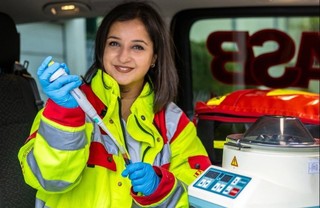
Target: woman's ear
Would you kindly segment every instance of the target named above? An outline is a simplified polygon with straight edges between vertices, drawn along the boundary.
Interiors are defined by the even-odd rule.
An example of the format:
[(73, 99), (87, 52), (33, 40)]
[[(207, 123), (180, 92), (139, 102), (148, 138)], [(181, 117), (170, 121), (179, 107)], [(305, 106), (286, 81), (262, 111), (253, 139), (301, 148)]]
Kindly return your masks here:
[(152, 59), (152, 61), (151, 66), (155, 66), (156, 61), (157, 59), (157, 55), (155, 54)]

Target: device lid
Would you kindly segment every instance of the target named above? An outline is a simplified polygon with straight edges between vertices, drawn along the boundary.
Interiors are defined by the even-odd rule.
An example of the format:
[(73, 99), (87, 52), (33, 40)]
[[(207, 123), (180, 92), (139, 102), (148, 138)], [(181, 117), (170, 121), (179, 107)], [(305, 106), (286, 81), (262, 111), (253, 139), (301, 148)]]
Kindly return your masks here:
[(296, 146), (315, 145), (316, 141), (298, 118), (294, 117), (286, 116), (262, 116), (246, 131), (241, 140), (241, 143), (259, 144), (270, 145), (275, 146), (273, 145), (288, 146)]
[(240, 143), (245, 144), (256, 145), (286, 147), (308, 147), (316, 145), (318, 146), (317, 142), (299, 119), (295, 117), (285, 116), (262, 116), (241, 136)]

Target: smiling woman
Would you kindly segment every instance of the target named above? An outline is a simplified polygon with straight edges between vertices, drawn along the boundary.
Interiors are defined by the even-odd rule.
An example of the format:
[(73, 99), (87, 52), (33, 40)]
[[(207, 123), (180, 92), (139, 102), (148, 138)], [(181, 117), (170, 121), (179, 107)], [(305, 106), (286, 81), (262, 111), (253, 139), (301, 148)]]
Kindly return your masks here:
[[(198, 122), (196, 131), (189, 119), (195, 118), (195, 104), (200, 101), (205, 102), (238, 90), (274, 88), (298, 89), (308, 92), (319, 93), (320, 54), (319, 49), (319, 0), (280, 0), (274, 1), (258, 0), (216, 1), (196, 0), (173, 1), (169, 0), (148, 0), (158, 15), (136, 16), (132, 5), (127, 9), (129, 16), (124, 15), (120, 12), (113, 13), (109, 18), (103, 18), (123, 0), (89, 0), (56, 2), (52, 0), (0, 0), (0, 11), (10, 15), (17, 25), (21, 43), (20, 54), (15, 61), (29, 61), (28, 71), (35, 77), (38, 84), (45, 83), (48, 77), (37, 77), (37, 70), (43, 59), (49, 55), (53, 56), (58, 66), (65, 61), (75, 80), (86, 82), (80, 88), (84, 91), (107, 126), (122, 145), (126, 146), (133, 163), (139, 160), (173, 172), (178, 180), (174, 180), (173, 187), (162, 187), (161, 179), (158, 186), (165, 192), (175, 189), (172, 194), (183, 193), (181, 198), (186, 198), (186, 187), (179, 189), (181, 184), (187, 184), (207, 166), (207, 153), (212, 162), (222, 157), (225, 135), (240, 128), (227, 127), (222, 129), (207, 123), (199, 128)], [(65, 102), (60, 95), (48, 99), (47, 92), (70, 81), (68, 76), (52, 85), (47, 84), (54, 88), (41, 88), (41, 98), (49, 103), (37, 117), (29, 139), (25, 146), (24, 157), (30, 151), (36, 160), (30, 156), (28, 162), (23, 163), (24, 173), (37, 176), (35, 187), (55, 187), (51, 182), (55, 180), (75, 191), (80, 187), (93, 184), (82, 185), (89, 177), (85, 174), (80, 176), (81, 164), (87, 172), (108, 169), (111, 180), (105, 180), (100, 177), (93, 178), (104, 193), (105, 184), (114, 186), (116, 190), (127, 190), (113, 193), (115, 197), (100, 203), (122, 202), (125, 194), (130, 195), (132, 175), (135, 169), (151, 171), (150, 166), (129, 167), (122, 176), (117, 173), (125, 168), (122, 157), (118, 156), (117, 148), (106, 133), (93, 124), (82, 126), (85, 116), (82, 110), (77, 107), (74, 113), (63, 118), (59, 117), (65, 115), (64, 107), (54, 104)], [(65, 167), (60, 169), (46, 164), (49, 159), (64, 157), (57, 149), (61, 148), (66, 152), (69, 147), (62, 132), (69, 136), (73, 131), (73, 144), (83, 144), (83, 147), (77, 146), (75, 152), (82, 151), (82, 157), (77, 154), (70, 156), (71, 160), (80, 161), (80, 166), (71, 165), (72, 171), (68, 171)], [(21, 110), (13, 112), (6, 111), (12, 106), (1, 102), (1, 106), (10, 117), (17, 118), (16, 113), (22, 114)], [(155, 203), (160, 199), (151, 194), (146, 201), (143, 197), (137, 199), (138, 203)], [(191, 168), (193, 176), (186, 179), (178, 168)], [(80, 200), (87, 197), (77, 197), (76, 207), (95, 207)], [(9, 168), (3, 168), (0, 175), (12, 176), (15, 171)], [(0, 57), (7, 57), (8, 51), (0, 44)], [(178, 158), (188, 158), (188, 162), (170, 161), (168, 157)], [(57, 179), (50, 173), (67, 173), (66, 177)], [(11, 207), (28, 207), (22, 200)], [(42, 152), (42, 148), (53, 148), (54, 157), (47, 151)], [(44, 191), (39, 191), (40, 201), (46, 201)], [(50, 131), (44, 131), (38, 125), (50, 126)], [(58, 69), (44, 66), (43, 71)], [(40, 171), (28, 171), (29, 165)], [(3, 135), (11, 135), (12, 131), (5, 130)], [(15, 188), (20, 195), (27, 196), (20, 190)], [(66, 93), (67, 102), (73, 98)], [(171, 113), (163, 113), (164, 106)], [(48, 204), (54, 204), (53, 199), (48, 199)], [(49, 132), (53, 133), (53, 138), (45, 134)], [(155, 168), (155, 175), (159, 176), (159, 170)], [(157, 177), (154, 177), (153, 183), (158, 184)], [(6, 199), (2, 201), (17, 202), (12, 199)], [(18, 150), (12, 150), (11, 154), (16, 155)], [(88, 132), (78, 134), (83, 128)], [(90, 129), (94, 129), (96, 134), (90, 134)], [(195, 148), (202, 143), (205, 148)], [(6, 84), (4, 89), (10, 89), (10, 85)], [(204, 160), (206, 164), (199, 162), (199, 158)], [(23, 180), (20, 173), (15, 176)], [(27, 136), (21, 134), (23, 141)], [(15, 98), (12, 102), (21, 102)], [(23, 107), (23, 112), (30, 111)], [(1, 205), (8, 206), (0, 200)], [(1, 155), (4, 148), (1, 144)], [(79, 75), (85, 75), (80, 80)], [(216, 136), (219, 142), (214, 142)], [(165, 178), (167, 172), (162, 172)]]
[[(19, 150), (19, 157), (26, 182), (37, 190), (36, 203), (37, 207), (135, 207), (149, 206), (170, 207), (189, 207), (187, 185), (211, 164), (204, 147), (196, 133), (196, 127), (173, 101), (177, 91), (177, 74), (174, 64), (170, 37), (164, 22), (154, 8), (144, 2), (128, 2), (117, 6), (105, 16), (97, 32), (95, 58), (85, 77), (86, 83), (80, 87), (99, 114), (108, 131), (100, 128), (95, 121), (87, 117), (70, 93), (80, 85), (78, 76), (66, 74), (51, 82), (51, 75), (63, 67), (68, 74), (69, 70), (65, 64), (54, 63), (50, 65), (51, 57), (45, 59), (38, 69), (38, 77), (43, 90), (49, 98), (43, 110), (39, 112), (33, 124), (28, 142)], [(108, 163), (103, 162), (107, 159)]]
[(107, 37), (107, 41), (103, 57), (103, 67), (106, 72), (116, 80), (120, 87), (122, 106), (121, 104), (122, 117), (126, 120), (130, 113), (130, 108), (135, 99), (139, 96), (143, 87), (145, 80), (145, 76), (148, 72), (150, 68), (156, 61), (156, 55), (153, 50), (153, 43), (144, 25), (140, 19), (135, 19), (126, 21), (116, 22), (110, 27), (109, 34)]
[(144, 78), (151, 66), (155, 64), (156, 60), (156, 55), (153, 50), (153, 43), (143, 23), (138, 19), (135, 19), (127, 21), (117, 22), (112, 25), (109, 32), (103, 58), (103, 67), (108, 74), (110, 75), (119, 83), (122, 95), (121, 96), (122, 98), (131, 97), (137, 97), (140, 93), (142, 87), (144, 83)]

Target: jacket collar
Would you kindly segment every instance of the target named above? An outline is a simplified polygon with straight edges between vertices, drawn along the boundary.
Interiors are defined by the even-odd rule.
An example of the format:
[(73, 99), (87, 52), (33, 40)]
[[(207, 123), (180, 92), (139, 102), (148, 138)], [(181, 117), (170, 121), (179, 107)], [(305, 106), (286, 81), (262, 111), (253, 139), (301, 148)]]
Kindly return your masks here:
[[(130, 109), (132, 113), (129, 117), (127, 121), (128, 127), (128, 131), (137, 141), (141, 141), (149, 146), (154, 147), (155, 143), (154, 138), (159, 137), (159, 132), (153, 124), (154, 114), (153, 110), (154, 96), (154, 92), (152, 88), (148, 82), (146, 82), (141, 93), (137, 98), (132, 105)], [(99, 69), (96, 74), (93, 78), (91, 83), (91, 87), (93, 91), (106, 106), (107, 106), (108, 110), (106, 116), (108, 118), (118, 116), (119, 108), (118, 100), (120, 97), (120, 90), (119, 86), (115, 80), (111, 76)], [(144, 133), (137, 130), (136, 126), (137, 122), (139, 123), (141, 128), (146, 129), (154, 136), (152, 137), (140, 137)], [(102, 83), (104, 82), (106, 86)]]
[[(120, 98), (120, 89), (118, 84), (109, 74), (105, 73), (102, 69), (98, 69), (97, 73), (96, 74), (93, 78), (91, 84), (92, 90), (108, 108), (112, 108), (116, 103), (117, 99)], [(133, 104), (131, 108), (132, 113), (136, 114), (134, 115), (140, 114), (137, 112), (143, 110), (144, 113), (152, 112), (152, 115), (145, 115), (149, 118), (151, 116), (153, 120), (153, 107), (154, 93), (149, 83), (147, 82), (144, 86), (142, 91), (136, 100)], [(107, 86), (104, 86), (104, 82), (105, 84)]]

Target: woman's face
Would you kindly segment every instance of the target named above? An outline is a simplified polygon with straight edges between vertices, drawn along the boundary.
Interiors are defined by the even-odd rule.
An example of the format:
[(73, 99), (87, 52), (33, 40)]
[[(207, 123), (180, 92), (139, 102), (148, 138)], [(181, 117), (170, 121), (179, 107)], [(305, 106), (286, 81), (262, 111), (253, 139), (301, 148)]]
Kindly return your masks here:
[(155, 63), (156, 57), (153, 50), (153, 43), (150, 38), (143, 23), (138, 19), (132, 19), (134, 20), (122, 21), (115, 21), (110, 28), (106, 41), (103, 58), (103, 64), (106, 72), (116, 80), (120, 86), (129, 87), (129, 88), (136, 87), (142, 88), (145, 76), (151, 65)]

